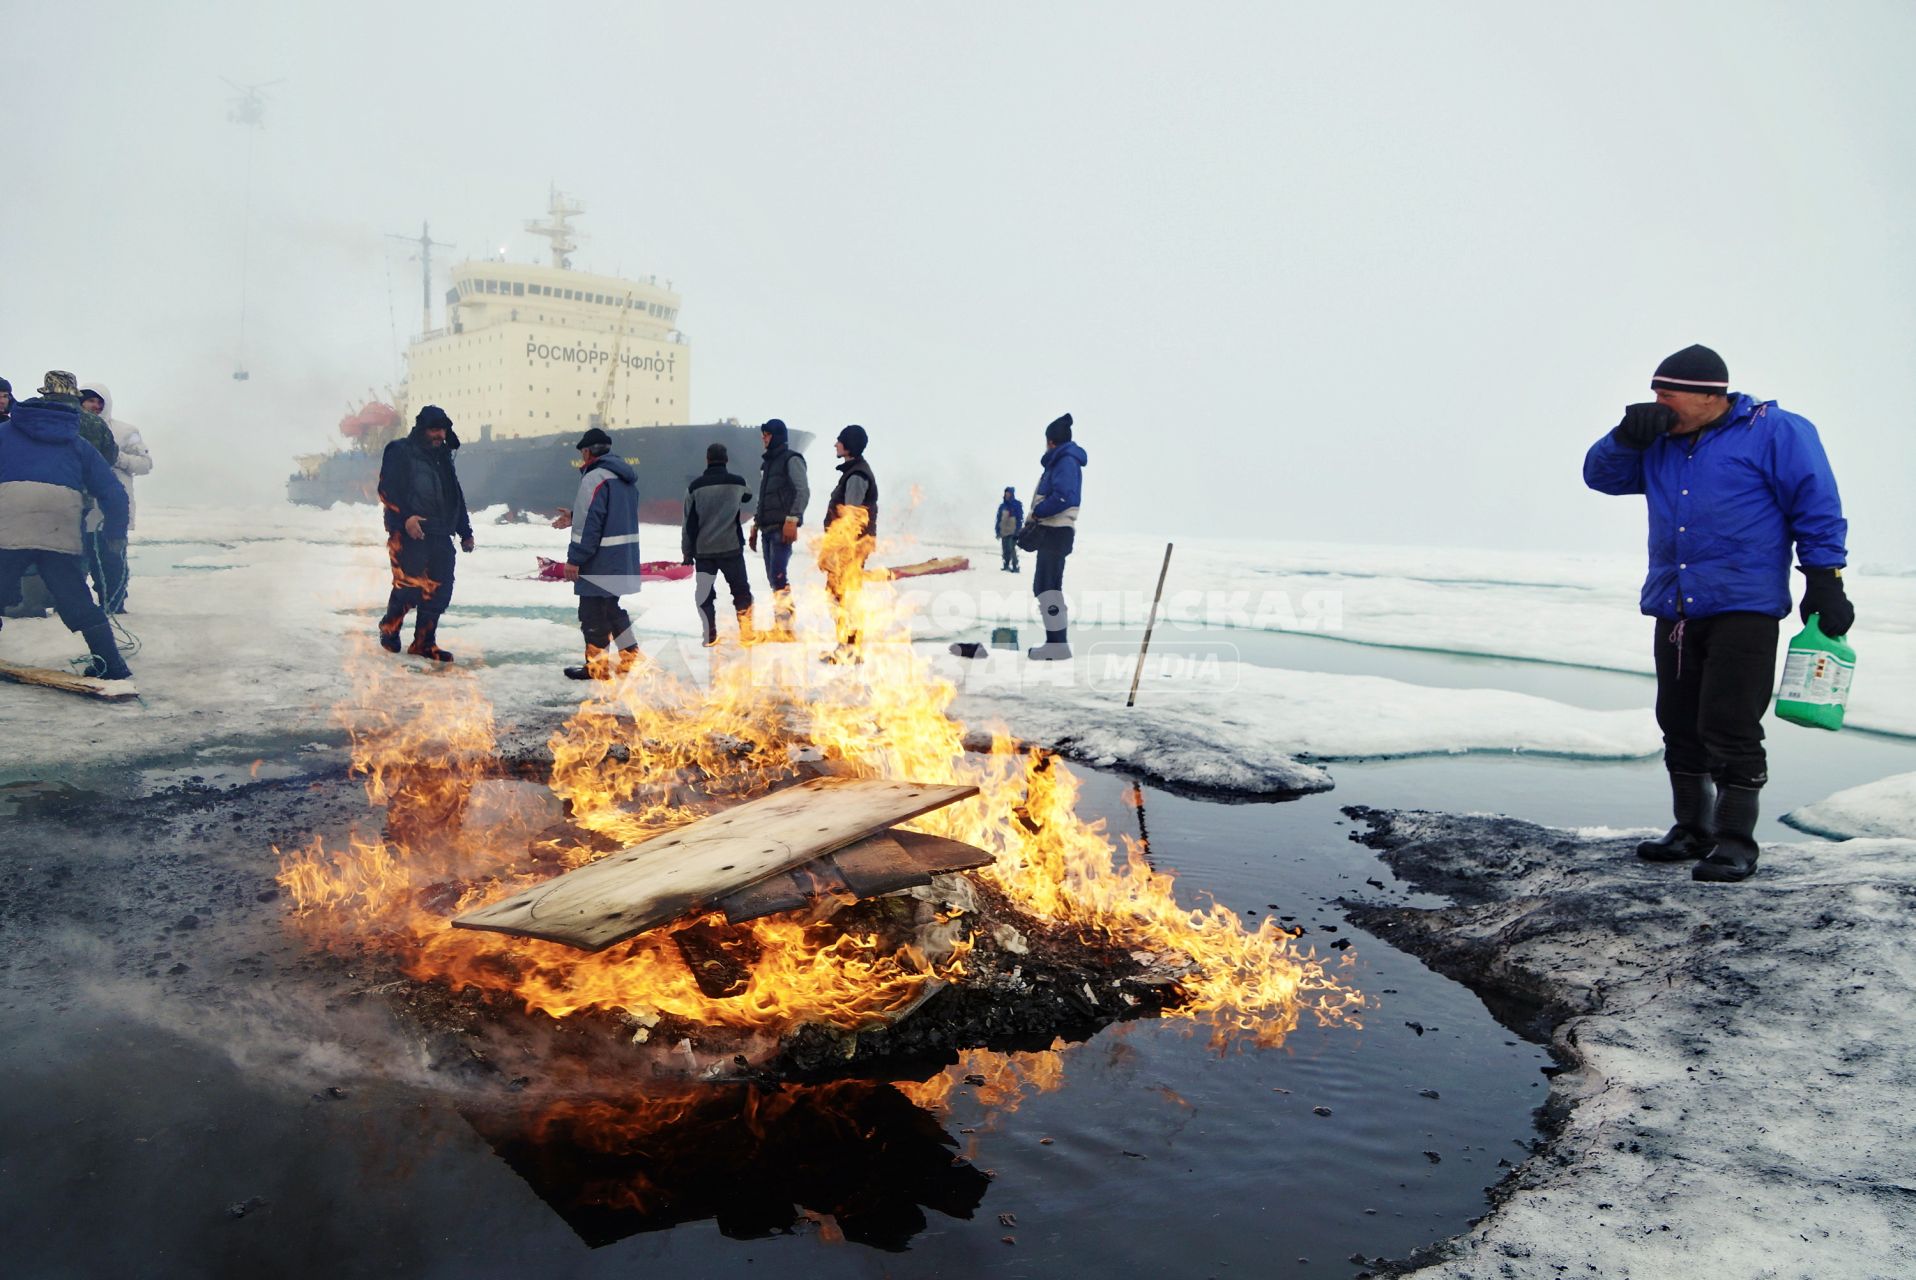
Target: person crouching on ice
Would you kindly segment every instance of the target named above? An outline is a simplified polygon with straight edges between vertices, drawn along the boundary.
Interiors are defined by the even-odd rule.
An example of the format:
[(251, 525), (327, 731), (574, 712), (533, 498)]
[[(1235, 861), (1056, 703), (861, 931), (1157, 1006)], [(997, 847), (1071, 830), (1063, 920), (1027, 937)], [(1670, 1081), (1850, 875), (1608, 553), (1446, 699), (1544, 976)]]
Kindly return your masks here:
[(449, 416), (435, 404), (421, 408), (409, 436), (390, 442), (383, 451), (379, 481), (393, 584), (386, 613), (379, 625), (380, 644), (391, 653), (400, 651), (399, 635), (407, 613), (417, 608), (414, 637), (406, 652), (441, 662), (453, 661), (453, 655), (436, 644), (437, 625), (450, 602), (454, 584), (454, 535), (458, 534), (463, 552), (473, 552), (474, 539), (464, 496), (454, 468), (453, 453), (460, 447)]
[(106, 459), (80, 436), (77, 388), (72, 373), (49, 371), (39, 397), (13, 405), (9, 420), (0, 423), (0, 613), (20, 601), (22, 575), (34, 566), (52, 596), (61, 621), (84, 638), (94, 656), (84, 675), (109, 680), (126, 680), (131, 674), (118, 650), (111, 624), (87, 589), (82, 528), (85, 499), (90, 496), (104, 514), (104, 536), (124, 540), (128, 529), (127, 495)]
[(616, 644), (618, 673), (630, 670), (639, 656), (630, 616), (620, 605), (620, 594), (640, 589), (639, 499), (634, 468), (623, 459), (611, 454), (612, 440), (601, 428), (590, 428), (576, 444), (581, 456), (581, 477), (574, 507), (561, 513), (555, 527), (572, 529), (564, 578), (574, 583), (585, 650), (584, 664), (564, 668), (564, 674), (573, 680), (610, 679), (615, 672), (608, 651)]
[(723, 443), (711, 443), (706, 449), (706, 470), (691, 481), (684, 503), (682, 530), (682, 563), (695, 566), (695, 602), (701, 618), (703, 646), (712, 647), (718, 643), (715, 601), (716, 581), (722, 574), (730, 590), (742, 644), (753, 644), (753, 597), (748, 581), (742, 515), (753, 497), (742, 478), (728, 470), (729, 452)]
[(1649, 568), (1640, 599), (1641, 612), (1654, 618), (1655, 713), (1664, 741), (1676, 825), (1660, 840), (1640, 843), (1637, 855), (1654, 862), (1692, 862), (1695, 880), (1730, 882), (1746, 879), (1757, 867), (1758, 796), (1768, 777), (1762, 722), (1774, 685), (1780, 619), (1791, 611), (1790, 568), (1792, 548), (1806, 580), (1801, 615), (1820, 614), (1822, 631), (1831, 637), (1847, 634), (1856, 617), (1842, 584), (1847, 528), (1834, 475), (1815, 427), (1803, 417), (1730, 389), (1726, 362), (1715, 351), (1697, 344), (1669, 356), (1657, 367), (1650, 384), (1656, 400), (1627, 406), (1621, 422), (1589, 447), (1582, 472), (1588, 487), (1611, 495), (1646, 495), (1649, 521)]

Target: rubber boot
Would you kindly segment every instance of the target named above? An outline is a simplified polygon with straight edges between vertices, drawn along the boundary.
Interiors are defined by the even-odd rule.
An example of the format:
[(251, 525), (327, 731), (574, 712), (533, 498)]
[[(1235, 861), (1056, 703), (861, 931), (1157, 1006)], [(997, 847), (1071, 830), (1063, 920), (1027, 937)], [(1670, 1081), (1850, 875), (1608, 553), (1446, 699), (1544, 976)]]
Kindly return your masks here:
[(1708, 856), (1715, 844), (1712, 804), (1713, 799), (1710, 775), (1672, 772), (1669, 776), (1672, 793), (1672, 806), (1676, 824), (1659, 840), (1641, 842), (1636, 849), (1640, 859), (1656, 862), (1673, 862), (1695, 860)]
[(749, 606), (736, 611), (741, 646), (748, 646), (757, 643), (759, 638), (753, 628), (753, 609)]
[(1724, 784), (1719, 786), (1715, 810), (1716, 847), (1692, 869), (1692, 878), (1699, 881), (1734, 882), (1746, 879), (1755, 871), (1760, 851), (1754, 837), (1754, 830), (1759, 814), (1759, 789)]
[(131, 678), (131, 673), (119, 652), (111, 624), (101, 623), (86, 628), (80, 633), (94, 656), (83, 673), (88, 677), (109, 680), (123, 680)]
[(619, 648), (616, 663), (616, 674), (623, 677), (638, 667), (643, 658), (638, 646), (634, 646)]
[(399, 634), (404, 622), (404, 613), (394, 616), (383, 617), (378, 626), (378, 641), (381, 647), (388, 652), (396, 654), (401, 651), (402, 643)]
[(1046, 641), (1043, 645), (1030, 648), (1027, 652), (1028, 658), (1035, 661), (1045, 661), (1068, 660), (1073, 656), (1064, 630), (1046, 630)]
[(603, 647), (587, 644), (585, 648), (585, 658), (583, 664), (564, 667), (563, 672), (567, 678), (578, 681), (610, 679), (611, 673), (610, 665), (606, 658), (606, 651)]
[(718, 639), (715, 613), (709, 616), (701, 613), (702, 647), (709, 648), (715, 647), (718, 643)]
[(423, 657), (447, 664), (454, 660), (452, 653), (436, 646), (436, 632), (438, 617), (429, 618), (421, 617), (416, 621), (413, 640), (406, 651), (410, 655)]

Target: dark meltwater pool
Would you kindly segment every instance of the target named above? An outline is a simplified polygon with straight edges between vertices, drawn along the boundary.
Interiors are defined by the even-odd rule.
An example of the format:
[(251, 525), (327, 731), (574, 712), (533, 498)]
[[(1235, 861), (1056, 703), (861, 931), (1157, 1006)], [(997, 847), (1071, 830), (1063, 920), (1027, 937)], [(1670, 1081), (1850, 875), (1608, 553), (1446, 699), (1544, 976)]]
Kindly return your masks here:
[[(1084, 770), (1086, 805), (1124, 833), (1147, 829), (1157, 865), (1176, 872), (1187, 902), (1208, 893), (1244, 915), (1292, 917), (1373, 1001), (1361, 1029), (1303, 1024), (1274, 1050), (1169, 1019), (1111, 1027), (1085, 1041), (971, 1054), (933, 1079), (698, 1089), (636, 1079), (593, 1099), (527, 1100), (407, 1061), (371, 1002), (304, 994), (302, 951), (281, 939), (245, 877), (207, 881), (203, 867), (129, 892), (70, 926), (27, 904), (38, 888), (70, 882), (62, 857), (10, 849), (0, 1206), (13, 1274), (622, 1275), (664, 1267), (689, 1275), (1066, 1275), (1353, 1274), (1352, 1254), (1396, 1255), (1458, 1230), (1485, 1209), (1484, 1189), (1526, 1152), (1548, 1057), (1498, 1025), (1470, 993), (1343, 924), (1330, 900), (1348, 894), (1402, 898), (1381, 866), (1355, 843), (1329, 796), (1285, 805), (1224, 805), (1185, 798)], [(78, 882), (123, 871), (150, 877), (166, 856), (132, 833), (109, 836)], [(152, 942), (130, 940), (150, 896), (162, 901)], [(55, 835), (32, 811), (8, 821), (22, 835)]]
[[(930, 1079), (694, 1089), (659, 1079), (606, 1080), (600, 1096), (554, 1098), (430, 1066), (375, 992), (357, 991), (285, 933), (271, 892), (271, 845), (339, 829), (364, 801), (292, 742), (228, 747), (225, 766), (172, 759), (141, 775), (63, 776), (67, 790), (0, 787), (0, 1220), (11, 1275), (714, 1276), (1340, 1276), (1459, 1231), (1487, 1208), (1484, 1191), (1526, 1154), (1546, 1092), (1548, 1055), (1503, 1027), (1470, 992), (1342, 922), (1338, 898), (1414, 902), (1350, 835), (1345, 804), (1495, 811), (1566, 826), (1659, 824), (1661, 773), (1656, 761), (1596, 762), (1486, 755), (1334, 763), (1336, 791), (1273, 805), (1192, 799), (1082, 766), (1083, 805), (1120, 833), (1148, 834), (1152, 858), (1194, 907), (1211, 895), (1245, 917), (1301, 926), (1370, 1002), (1361, 1027), (1301, 1025), (1274, 1049), (1169, 1019), (1113, 1026), (1079, 1043), (1037, 1043), (972, 1054)], [(1313, 639), (1249, 636), (1243, 660), (1444, 684), (1516, 688), (1586, 706), (1647, 706), (1648, 681), (1626, 675), (1377, 649)], [(1804, 839), (1773, 824), (1775, 813), (1854, 783), (1916, 768), (1916, 742), (1778, 729), (1764, 839)]]

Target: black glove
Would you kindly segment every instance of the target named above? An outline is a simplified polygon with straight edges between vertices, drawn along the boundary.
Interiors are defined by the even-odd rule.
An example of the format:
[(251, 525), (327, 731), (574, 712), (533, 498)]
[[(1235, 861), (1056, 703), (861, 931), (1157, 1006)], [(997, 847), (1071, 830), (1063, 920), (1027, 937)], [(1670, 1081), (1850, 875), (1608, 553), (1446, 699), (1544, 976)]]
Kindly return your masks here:
[(1811, 615), (1819, 615), (1819, 628), (1827, 637), (1838, 638), (1848, 633), (1855, 621), (1855, 610), (1846, 595), (1840, 569), (1803, 567), (1807, 585), (1799, 607), (1799, 615), (1806, 624)]
[(1612, 432), (1612, 437), (1619, 445), (1638, 450), (1646, 449), (1660, 437), (1668, 433), (1676, 423), (1676, 414), (1666, 406), (1653, 402), (1628, 405), (1622, 418)]

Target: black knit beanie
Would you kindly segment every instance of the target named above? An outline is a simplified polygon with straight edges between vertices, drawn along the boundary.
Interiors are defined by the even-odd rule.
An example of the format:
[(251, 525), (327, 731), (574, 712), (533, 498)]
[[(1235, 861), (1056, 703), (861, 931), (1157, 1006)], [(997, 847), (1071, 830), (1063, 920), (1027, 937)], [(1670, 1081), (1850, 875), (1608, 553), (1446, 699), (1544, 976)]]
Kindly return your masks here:
[(1652, 389), (1720, 395), (1727, 395), (1729, 391), (1729, 377), (1726, 363), (1718, 353), (1702, 345), (1692, 345), (1665, 358), (1657, 367), (1651, 383)]
[(436, 405), (429, 404), (422, 408), (416, 416), (415, 424), (416, 428), (427, 429), (439, 428), (448, 429), (452, 424), (451, 419), (443, 409)]
[(849, 452), (856, 457), (862, 457), (868, 443), (868, 434), (862, 426), (855, 424), (844, 427), (838, 434), (837, 440), (844, 445)]
[(1072, 440), (1073, 419), (1071, 413), (1066, 413), (1048, 425), (1045, 431), (1045, 437), (1050, 444), (1055, 445)]
[(766, 421), (760, 428), (761, 433), (772, 436), (772, 445), (781, 445), (787, 442), (788, 430), (786, 424), (780, 419), (774, 418)]

